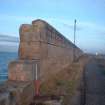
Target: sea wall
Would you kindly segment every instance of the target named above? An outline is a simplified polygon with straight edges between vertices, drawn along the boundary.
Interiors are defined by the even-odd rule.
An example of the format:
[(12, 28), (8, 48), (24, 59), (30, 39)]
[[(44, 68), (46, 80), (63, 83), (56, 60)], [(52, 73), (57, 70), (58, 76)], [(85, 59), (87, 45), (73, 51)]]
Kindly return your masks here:
[(19, 32), (20, 36), (20, 40), (18, 54), (18, 59), (13, 61), (9, 63), (8, 70), (9, 75), (8, 76), (8, 81), (5, 83), (4, 84), (2, 88), (0, 86), (0, 97), (2, 97), (0, 100), (0, 105), (29, 105), (33, 98), (36, 93), (35, 88), (36, 90), (35, 80), (40, 80), (40, 84), (45, 81), (49, 78), (63, 70), (67, 67), (71, 65), (74, 59), (74, 55), (75, 55), (75, 59), (78, 59), (83, 53), (81, 50), (67, 39), (60, 33), (54, 28), (46, 22), (42, 20), (36, 20), (32, 22), (32, 24), (24, 24), (20, 26)]
[(67, 39), (60, 33), (54, 28), (46, 22), (42, 20), (34, 20), (31, 25), (29, 24), (25, 24), (21, 25), (19, 33), (20, 33), (20, 37), (19, 54), (19, 59), (26, 60), (39, 60), (40, 64), (40, 80), (44, 80), (48, 76), (51, 74), (55, 74), (56, 73), (60, 70), (64, 68), (66, 66), (73, 62), (74, 56), (73, 57), (74, 50), (75, 48), (75, 59), (76, 59), (84, 53), (80, 50), (80, 49)]

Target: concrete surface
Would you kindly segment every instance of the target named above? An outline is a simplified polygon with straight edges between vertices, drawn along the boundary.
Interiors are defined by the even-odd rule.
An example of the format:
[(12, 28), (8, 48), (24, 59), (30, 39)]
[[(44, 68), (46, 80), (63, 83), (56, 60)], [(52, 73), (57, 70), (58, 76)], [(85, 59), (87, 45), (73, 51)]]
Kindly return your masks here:
[(102, 67), (99, 63), (100, 62), (94, 61), (90, 61), (92, 62), (88, 63), (85, 69), (84, 77), (85, 91), (84, 98), (83, 98), (84, 100), (83, 105), (105, 105), (105, 68)]

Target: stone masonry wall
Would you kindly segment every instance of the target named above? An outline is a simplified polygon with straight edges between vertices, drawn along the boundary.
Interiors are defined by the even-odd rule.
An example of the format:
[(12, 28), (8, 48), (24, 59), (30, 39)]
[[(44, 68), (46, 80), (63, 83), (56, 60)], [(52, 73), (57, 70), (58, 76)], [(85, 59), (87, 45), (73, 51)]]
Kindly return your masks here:
[(75, 46), (75, 54), (76, 58), (77, 58), (82, 55), (82, 51), (77, 47), (74, 45), (61, 34), (55, 29), (43, 20), (36, 20), (31, 23), (33, 24), (24, 24), (20, 26), (19, 35), (20, 33), (20, 40), (19, 49), (18, 51), (19, 55), (18, 60), (13, 60), (15, 61), (10, 62), (8, 69), (9, 69), (8, 74), (9, 72), (8, 81), (2, 86), (4, 87), (0, 87), (0, 105), (29, 105), (32, 101), (35, 94), (36, 87), (35, 83), (36, 75), (37, 73), (37, 79), (41, 82), (45, 81), (48, 78), (62, 70), (66, 67), (72, 63), (73, 59), (73, 50)]
[[(19, 79), (22, 80), (23, 76), (22, 78), (20, 75), (18, 72), (19, 71), (21, 71), (22, 75), (24, 75), (24, 76), (29, 74), (29, 77), (23, 79), (25, 81), (32, 80), (31, 76), (30, 75), (35, 70), (32, 70), (29, 66), (29, 69), (24, 70), (23, 67), (24, 65), (24, 68), (27, 68), (27, 63), (24, 61), (32, 62), (32, 60), (34, 60), (40, 62), (38, 65), (40, 67), (40, 71), (39, 69), (37, 70), (41, 72), (38, 75), (41, 81), (48, 78), (46, 77), (56, 73), (71, 63), (72, 63), (73, 59), (73, 49), (75, 46), (75, 55), (77, 59), (82, 53), (82, 52), (79, 48), (74, 45), (69, 41), (61, 34), (55, 29), (47, 23), (45, 21), (41, 20), (36, 20), (32, 22), (32, 25), (28, 24), (25, 24), (21, 25), (19, 32), (20, 36), (19, 54), (19, 59), (21, 59), (17, 61), (18, 69), (19, 70), (15, 69), (17, 66), (13, 64), (10, 63), (9, 70), (10, 72), (9, 79), (14, 80), (14, 79), (17, 80), (19, 81)], [(19, 77), (20, 76), (18, 79), (17, 78), (13, 76), (12, 75), (14, 70), (17, 75), (19, 75), (16, 77)], [(20, 61), (23, 60), (23, 62)], [(30, 73), (30, 74), (28, 73), (29, 71)], [(29, 64), (32, 65), (34, 64)]]

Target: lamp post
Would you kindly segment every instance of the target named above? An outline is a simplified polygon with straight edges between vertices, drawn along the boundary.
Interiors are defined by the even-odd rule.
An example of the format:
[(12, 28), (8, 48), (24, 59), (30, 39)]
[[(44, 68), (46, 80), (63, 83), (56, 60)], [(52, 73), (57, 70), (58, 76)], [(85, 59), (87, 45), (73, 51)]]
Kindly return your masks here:
[(75, 41), (76, 37), (76, 22), (77, 22), (75, 18), (74, 23), (74, 41), (73, 54), (73, 59), (74, 63), (76, 59), (75, 53), (75, 49), (76, 45), (75, 46), (76, 40)]

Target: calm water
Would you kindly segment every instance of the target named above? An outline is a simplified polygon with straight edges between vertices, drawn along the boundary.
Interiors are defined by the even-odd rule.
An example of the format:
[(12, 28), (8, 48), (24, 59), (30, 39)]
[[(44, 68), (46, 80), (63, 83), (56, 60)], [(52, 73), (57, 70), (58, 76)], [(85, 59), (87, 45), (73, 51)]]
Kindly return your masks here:
[(0, 83), (2, 83), (8, 79), (8, 65), (10, 61), (17, 59), (17, 53), (15, 52), (0, 52)]

